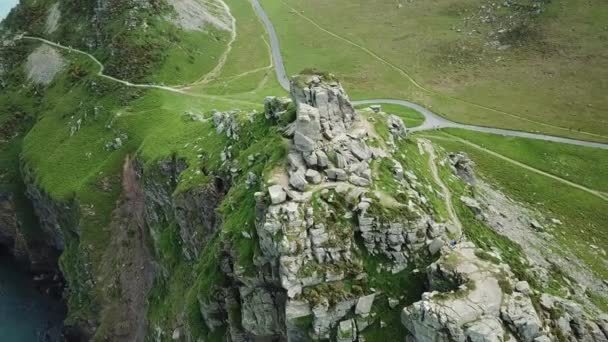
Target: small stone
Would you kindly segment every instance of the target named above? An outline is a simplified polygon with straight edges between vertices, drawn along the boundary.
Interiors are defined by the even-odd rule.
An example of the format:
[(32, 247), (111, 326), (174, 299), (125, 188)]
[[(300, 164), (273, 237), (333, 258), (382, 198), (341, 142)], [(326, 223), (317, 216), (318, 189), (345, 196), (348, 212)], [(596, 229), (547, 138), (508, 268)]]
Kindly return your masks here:
[(531, 291), (529, 284), (525, 281), (520, 281), (516, 283), (515, 288), (517, 291), (525, 295), (529, 295)]
[(544, 228), (538, 221), (534, 219), (530, 219), (529, 222), (530, 226), (536, 230), (541, 231), (545, 230), (544, 229)]
[(364, 187), (366, 187), (370, 185), (370, 181), (368, 179), (355, 175), (351, 175), (349, 178), (349, 182), (354, 185)]
[(322, 179), (322, 178), (321, 174), (317, 171), (312, 169), (308, 169), (305, 174), (305, 178), (311, 183), (313, 184), (317, 184), (321, 183)]
[(357, 303), (355, 310), (355, 314), (364, 316), (369, 314), (371, 310), (375, 298), (375, 294), (371, 294), (371, 295), (360, 297)]
[(398, 306), (400, 302), (399, 299), (390, 297), (388, 299), (388, 303), (390, 308), (393, 309)]
[(285, 202), (286, 200), (287, 195), (282, 186), (278, 185), (273, 185), (268, 188), (268, 191), (271, 199), (271, 203), (275, 205), (278, 204)]
[(333, 168), (325, 170), (329, 179), (337, 181), (345, 181), (347, 178), (347, 172), (342, 169), (334, 168)]
[(430, 243), (428, 247), (429, 251), (432, 255), (434, 255), (440, 251), (444, 244), (444, 243), (441, 239), (437, 238)]
[(290, 172), (289, 183), (292, 187), (300, 191), (304, 191), (305, 188), (308, 183), (307, 182), (305, 176), (305, 172), (302, 171), (304, 170), (300, 170), (296, 172)]

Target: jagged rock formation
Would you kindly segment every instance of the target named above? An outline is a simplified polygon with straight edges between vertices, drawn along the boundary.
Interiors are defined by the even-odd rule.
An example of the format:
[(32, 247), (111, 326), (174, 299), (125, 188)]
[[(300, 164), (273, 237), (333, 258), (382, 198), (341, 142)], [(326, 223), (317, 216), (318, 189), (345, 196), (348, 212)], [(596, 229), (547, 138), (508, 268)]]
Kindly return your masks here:
[[(275, 286), (274, 294), (261, 291), (256, 287), (243, 292), (256, 295), (257, 299), (247, 299), (246, 303), (257, 302), (264, 313), (253, 313), (250, 304), (243, 306), (243, 317), (247, 317), (247, 323), (242, 325), (250, 334), (268, 336), (270, 332), (289, 340), (326, 339), (335, 334), (338, 340), (355, 341), (358, 333), (374, 321), (370, 314), (375, 295), (370, 289), (357, 292), (342, 288), (345, 281), (355, 281), (359, 289), (367, 288), (361, 251), (355, 240), (358, 231), (363, 238), (363, 245), (369, 253), (388, 256), (387, 271), (398, 273), (418, 258), (430, 254), (429, 245), (442, 246), (446, 230), (444, 226), (435, 222), (420, 205), (421, 195), (415, 190), (416, 180), (412, 173), (409, 180), (403, 177), (403, 168), (396, 160), (392, 159), (384, 144), (373, 147), (367, 142), (378, 138), (366, 121), (358, 117), (340, 84), (336, 82), (326, 82), (318, 76), (303, 76), (292, 80), (292, 99), (296, 109), (296, 119), (285, 132), (292, 138), (292, 146), (287, 158), (287, 170), (277, 169), (266, 194), (259, 193), (257, 197), (260, 213), (256, 228), (262, 255), (256, 260), (257, 267), (269, 267)], [(371, 165), (383, 159), (391, 160), (396, 175), (400, 176), (411, 200), (401, 210), (409, 215), (401, 215), (389, 220), (374, 211), (386, 197), (397, 203), (390, 195), (371, 190), (375, 177)], [(405, 127), (398, 117), (389, 117), (386, 122), (392, 133), (391, 139), (402, 139), (405, 135)], [(277, 102), (284, 108), (290, 102), (286, 100), (266, 99), (267, 117), (275, 117)], [(268, 305), (270, 298), (284, 297), (285, 303), (279, 307)], [(301, 326), (300, 321), (306, 317), (312, 317), (312, 326)], [(358, 320), (342, 320), (353, 314)], [(280, 317), (284, 317), (285, 325), (279, 326)]]
[(430, 292), (423, 294), (422, 300), (403, 309), (402, 321), (409, 331), (409, 337), (416, 341), (502, 341), (515, 340), (529, 342), (553, 341), (565, 338), (575, 341), (588, 341), (605, 342), (608, 337), (605, 315), (596, 317), (584, 311), (581, 306), (570, 301), (546, 294), (540, 295), (540, 305), (534, 305), (533, 300), (538, 300), (538, 293), (533, 292), (527, 282), (516, 280), (506, 264), (501, 262), (498, 256), (477, 248), (471, 243), (465, 242), (452, 248), (446, 247), (441, 258), (429, 267), (428, 272)]

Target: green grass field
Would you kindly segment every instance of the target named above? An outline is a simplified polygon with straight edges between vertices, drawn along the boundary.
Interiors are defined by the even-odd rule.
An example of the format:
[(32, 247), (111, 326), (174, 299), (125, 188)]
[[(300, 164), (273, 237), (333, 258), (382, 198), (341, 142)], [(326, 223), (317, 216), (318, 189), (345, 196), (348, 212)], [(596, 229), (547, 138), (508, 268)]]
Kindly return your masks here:
[(546, 4), (543, 13), (521, 29), (521, 36), (502, 38), (504, 44), (511, 43), (511, 49), (499, 50), (489, 46), (490, 36), (513, 10), (502, 7), (496, 10), (498, 19), (495, 24), (479, 24), (480, 5), (490, 6), (484, 0), (393, 1), (356, 2), (341, 0), (335, 1), (263, 0), (263, 4), (278, 30), (288, 71), (293, 74), (306, 67), (314, 67), (335, 72), (351, 90), (355, 99), (382, 97), (398, 97), (418, 102), (455, 121), (547, 133), (590, 140), (606, 141), (608, 137), (608, 119), (606, 112), (607, 71), (603, 66), (607, 51), (604, 47), (608, 36), (604, 23), (608, 18), (608, 8), (598, 3), (587, 3), (575, 0), (554, 1)]
[(486, 148), (527, 165), (592, 189), (608, 193), (608, 151), (600, 149), (557, 143), (552, 143), (529, 139), (501, 136), (457, 129), (446, 129), (445, 132), (451, 135), (465, 139), (482, 147)]

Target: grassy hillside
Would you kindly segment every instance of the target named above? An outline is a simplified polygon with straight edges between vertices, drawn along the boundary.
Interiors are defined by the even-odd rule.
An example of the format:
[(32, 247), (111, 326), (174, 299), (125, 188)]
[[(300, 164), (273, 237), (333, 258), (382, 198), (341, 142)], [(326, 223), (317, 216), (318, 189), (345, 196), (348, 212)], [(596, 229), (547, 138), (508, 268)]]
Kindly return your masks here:
[[(554, 227), (553, 233), (560, 245), (552, 253), (558, 253), (561, 247), (582, 259), (601, 279), (608, 278), (605, 265), (608, 259), (589, 245), (604, 246), (608, 243), (608, 233), (605, 228), (608, 210), (608, 201), (576, 188), (522, 168), (458, 140), (452, 136), (441, 133), (425, 133), (424, 136), (431, 137), (434, 142), (442, 146), (448, 151), (465, 151), (476, 164), (476, 169), (481, 176), (513, 199), (541, 212), (544, 217), (559, 219), (563, 223)], [(488, 149), (539, 169), (543, 169), (579, 184), (602, 187), (605, 179), (601, 175), (605, 172), (603, 164), (604, 157), (596, 159), (606, 152), (589, 149), (577, 149), (575, 155), (570, 151), (571, 147), (556, 143), (530, 141), (523, 139), (515, 141), (509, 138), (449, 131)]]
[(353, 91), (354, 98), (387, 97), (401, 97), (425, 104), (448, 118), (461, 122), (542, 132), (591, 140), (606, 140), (608, 135), (605, 94), (607, 90), (605, 63), (607, 31), (604, 24), (608, 18), (608, 8), (601, 3), (572, 0), (525, 2), (507, 6), (482, 0), (390, 1), (354, 2), (350, 1), (262, 1), (279, 33), (288, 71), (292, 73), (311, 66), (335, 71)]

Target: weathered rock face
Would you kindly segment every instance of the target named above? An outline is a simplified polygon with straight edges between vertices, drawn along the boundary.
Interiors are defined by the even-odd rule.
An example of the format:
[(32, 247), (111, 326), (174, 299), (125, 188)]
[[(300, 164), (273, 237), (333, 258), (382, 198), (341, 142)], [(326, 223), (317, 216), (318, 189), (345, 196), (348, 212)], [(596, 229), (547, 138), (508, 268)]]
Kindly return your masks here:
[(59, 203), (53, 199), (36, 185), (35, 178), (32, 172), (24, 165), (22, 172), (26, 186), (26, 194), (31, 201), (36, 215), (39, 219), (40, 227), (49, 237), (51, 246), (60, 251), (64, 249), (65, 245), (65, 232), (69, 232), (79, 235), (78, 219), (80, 207), (74, 202)]
[[(321, 128), (320, 133), (327, 139), (331, 139), (345, 133), (349, 130), (356, 116), (356, 113), (345, 91), (338, 82), (323, 83), (319, 76), (300, 76), (291, 80), (291, 97), (296, 104), (299, 116), (300, 111), (308, 111), (312, 107), (318, 109), (318, 123)], [(300, 86), (300, 82), (304, 82), (304, 86)]]
[(252, 288), (246, 287), (240, 287), (242, 324), (244, 329), (254, 335), (262, 337), (267, 336), (276, 336), (281, 334), (283, 329), (280, 324), (281, 322), (278, 310), (281, 306), (280, 299), (276, 298), (273, 292), (261, 287)]
[(489, 323), (499, 316), (503, 293), (499, 283), (502, 273), (509, 270), (498, 268), (487, 261), (479, 259), (475, 254), (476, 247), (469, 243), (463, 243), (444, 255), (429, 267), (429, 278), (430, 288), (435, 292), (425, 293), (422, 300), (403, 310), (402, 315), (402, 321), (414, 339), (418, 341), (464, 341), (470, 338), (469, 334), (477, 336), (483, 331), (481, 323), (472, 326), (471, 331), (471, 324), (482, 320), (501, 329), (493, 332), (501, 342), (504, 334), (499, 324)]
[(144, 171), (141, 164), (138, 172), (144, 174), (145, 215), (154, 240), (158, 241), (162, 229), (173, 223), (177, 224), (182, 242), (183, 254), (189, 259), (195, 259), (208, 240), (221, 224), (221, 217), (217, 214), (216, 209), (228, 188), (229, 183), (221, 177), (215, 177), (207, 186), (191, 189), (173, 196), (179, 175), (188, 167), (181, 159), (160, 161), (153, 169)]
[(15, 210), (14, 200), (10, 194), (4, 194), (0, 193), (0, 246), (8, 250), (9, 253), (18, 259), (27, 260), (27, 247), (23, 238)]
[(402, 320), (410, 334), (410, 338), (416, 341), (506, 341), (514, 338), (519, 341), (554, 341), (560, 338), (567, 337), (574, 341), (606, 341), (607, 331), (601, 327), (607, 322), (602, 317), (593, 319), (576, 303), (542, 293), (539, 307), (533, 306), (530, 287), (525, 281), (514, 284), (514, 278), (506, 264), (490, 262), (477, 256), (483, 253), (471, 243), (465, 242), (452, 248), (446, 247), (441, 258), (429, 267), (428, 273), (431, 292), (424, 293), (422, 300), (403, 309)]
[(221, 225), (221, 217), (217, 214), (216, 210), (225, 193), (224, 182), (219, 178), (214, 183), (202, 188), (195, 189), (176, 195), (173, 201), (173, 206), (175, 214), (175, 219), (180, 229), (180, 236), (183, 243), (183, 247), (184, 255), (190, 259), (197, 259), (199, 252), (213, 234)]
[[(358, 117), (340, 84), (336, 82), (325, 82), (321, 77), (311, 76), (293, 80), (291, 93), (296, 110), (296, 119), (287, 133), (292, 139), (292, 147), (287, 156), (287, 170), (276, 170), (286, 181), (274, 183), (268, 187), (267, 195), (258, 194), (258, 207), (262, 209), (255, 226), (261, 254), (256, 261), (259, 268), (274, 270), (266, 273), (264, 281), (278, 284), (285, 297), (284, 305), (279, 307), (278, 317), (284, 317), (284, 324), (280, 325), (281, 335), (292, 341), (336, 338), (342, 341), (356, 341), (360, 332), (375, 321), (370, 312), (376, 295), (363, 289), (356, 293), (344, 288), (344, 281), (366, 282), (361, 253), (355, 241), (355, 235), (360, 233), (369, 254), (388, 256), (387, 270), (397, 274), (421, 256), (429, 254), (429, 245), (435, 242), (442, 246), (445, 228), (431, 219), (420, 205), (424, 201), (413, 187), (420, 186), (405, 178), (403, 167), (381, 146), (372, 148), (368, 143), (375, 133), (365, 121)], [(386, 158), (398, 164), (404, 191), (409, 190), (410, 203), (400, 203), (390, 195), (372, 190), (374, 180), (371, 165)], [(382, 207), (382, 200), (403, 208), (401, 217), (388, 221), (373, 212), (372, 207)], [(274, 320), (263, 320), (248, 312), (246, 331), (270, 333)], [(396, 140), (405, 135), (405, 127), (400, 118), (387, 119)], [(312, 322), (311, 326), (303, 326), (297, 322), (308, 317)], [(273, 296), (263, 296), (266, 300), (257, 299), (260, 308)], [(250, 288), (245, 293), (260, 293)], [(352, 314), (356, 319), (344, 319)], [(267, 317), (271, 318), (275, 314), (268, 312)]]

